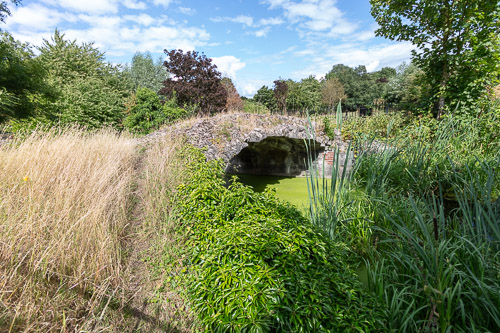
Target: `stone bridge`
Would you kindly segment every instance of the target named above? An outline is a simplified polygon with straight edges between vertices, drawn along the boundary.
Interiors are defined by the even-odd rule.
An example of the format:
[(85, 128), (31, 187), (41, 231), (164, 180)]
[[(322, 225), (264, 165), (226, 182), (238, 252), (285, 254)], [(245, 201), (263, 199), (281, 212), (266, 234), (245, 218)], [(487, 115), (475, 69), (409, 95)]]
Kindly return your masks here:
[[(234, 114), (223, 114), (214, 117), (199, 119), (190, 124), (182, 123), (170, 130), (184, 134), (189, 143), (203, 149), (208, 160), (215, 159), (222, 159), (226, 166), (226, 172), (234, 174), (245, 174), (291, 176), (302, 176), (306, 174), (308, 157), (307, 156), (308, 150), (312, 153), (312, 157), (320, 172), (324, 169), (326, 175), (330, 177), (334, 154), (333, 150), (338, 147), (340, 151), (340, 165), (344, 163), (347, 144), (340, 139), (340, 133), (336, 133), (336, 137), (332, 140), (322, 132), (322, 128), (313, 121), (310, 125), (307, 120), (295, 117), (275, 115)], [(160, 131), (151, 135), (155, 136), (162, 135)]]

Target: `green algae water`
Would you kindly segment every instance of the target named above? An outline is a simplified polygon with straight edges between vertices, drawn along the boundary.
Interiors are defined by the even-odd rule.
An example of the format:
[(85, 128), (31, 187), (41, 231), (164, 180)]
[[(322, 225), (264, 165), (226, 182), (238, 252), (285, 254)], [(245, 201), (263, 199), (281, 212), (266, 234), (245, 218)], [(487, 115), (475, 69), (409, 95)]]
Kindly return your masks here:
[(262, 192), (267, 188), (271, 188), (276, 190), (276, 196), (280, 199), (287, 201), (299, 208), (303, 208), (308, 207), (309, 203), (308, 200), (309, 200), (307, 184), (307, 179), (304, 177), (290, 177), (272, 176), (250, 175), (237, 175), (238, 178), (243, 184), (251, 186), (256, 192)]
[[(275, 189), (277, 197), (282, 200), (286, 200), (300, 209), (307, 209), (309, 206), (309, 197), (306, 177), (290, 177), (272, 176), (250, 175), (236, 175), (240, 182), (253, 188), (257, 192), (262, 192), (267, 188)], [(368, 287), (368, 273), (364, 262), (360, 262), (359, 266), (356, 269), (356, 273), (361, 283), (366, 287)]]

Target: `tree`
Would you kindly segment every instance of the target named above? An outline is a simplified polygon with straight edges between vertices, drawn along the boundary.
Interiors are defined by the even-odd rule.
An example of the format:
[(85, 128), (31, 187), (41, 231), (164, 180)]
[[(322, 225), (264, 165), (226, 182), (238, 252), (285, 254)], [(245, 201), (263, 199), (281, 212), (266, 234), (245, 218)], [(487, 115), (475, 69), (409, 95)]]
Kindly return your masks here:
[(170, 51), (164, 50), (169, 59), (164, 62), (166, 69), (173, 77), (166, 79), (163, 83), (163, 87), (159, 93), (171, 98), (176, 93), (178, 103), (192, 105), (199, 107), (199, 113), (207, 115), (225, 110), (227, 99), (227, 93), (221, 81), (221, 73), (217, 70), (217, 66), (212, 63), (212, 59), (206, 57), (204, 54), (200, 55), (195, 51), (189, 51), (184, 54), (182, 50), (174, 50)]
[(287, 107), (288, 111), (303, 113), (307, 110), (311, 111), (318, 110), (321, 106), (321, 83), (312, 76), (307, 77), (309, 78), (303, 79), (299, 82), (295, 82), (292, 80), (287, 80), (288, 88), (287, 103)]
[(369, 0), (372, 6), (371, 13), (379, 25), (376, 34), (394, 40), (411, 42), (419, 49), (413, 51), (413, 60), (424, 72), (430, 85), (432, 98), (429, 103), (437, 118), (441, 118), (447, 104), (451, 107), (459, 103), (472, 105), (485, 94), (488, 87), (494, 86), (498, 79), (500, 71), (499, 19), (500, 13), (497, 1), (487, 0)]
[(15, 40), (9, 33), (0, 31), (0, 123), (10, 119), (20, 119), (28, 117), (34, 114), (38, 106), (38, 103), (41, 98), (50, 96), (50, 92), (45, 81), (46, 72), (41, 61), (36, 58), (29, 44), (25, 44)]
[(347, 97), (345, 94), (344, 88), (341, 82), (337, 78), (333, 77), (326, 80), (323, 84), (321, 92), (322, 96), (322, 102), (330, 109), (328, 110), (333, 110), (334, 106), (338, 104), (341, 100), (345, 101)]
[(395, 74), (395, 70), (389, 67), (385, 67), (376, 72), (368, 73), (365, 66), (358, 66), (354, 68), (341, 64), (333, 65), (331, 72), (327, 73), (325, 77), (327, 80), (335, 78), (341, 83), (344, 88), (347, 99), (344, 105), (351, 110), (355, 110), (362, 107), (367, 108), (372, 108), (377, 100), (380, 100), (384, 95), (387, 88), (387, 84), (390, 78)]
[(125, 103), (130, 95), (131, 89), (131, 84), (119, 67), (106, 63), (103, 55), (92, 43), (84, 43), (79, 45), (74, 41), (65, 40), (63, 35), (56, 30), (51, 40), (44, 40), (43, 45), (39, 48), (40, 52), (39, 58), (43, 63), (47, 71), (47, 82), (54, 90), (56, 94), (56, 101), (47, 103), (43, 109), (36, 116), (51, 122), (59, 122), (63, 124), (76, 123), (92, 128), (111, 125), (117, 127), (121, 126), (125, 108)]
[(234, 111), (241, 112), (243, 109), (244, 105), (243, 101), (230, 78), (224, 77), (221, 82), (225, 89), (227, 94), (227, 97), (226, 110), (230, 111)]
[(274, 87), (273, 91), (275, 100), (276, 100), (277, 110), (279, 112), (282, 114), (285, 114), (287, 109), (287, 104), (286, 102), (288, 94), (288, 86), (286, 81), (279, 79), (281, 80), (275, 80), (274, 83)]
[(264, 85), (257, 92), (253, 97), (253, 100), (264, 105), (272, 114), (272, 112), (276, 112), (277, 108), (276, 100), (275, 99), (273, 90), (268, 87)]
[(425, 95), (428, 90), (427, 86), (424, 82), (423, 77), (424, 73), (413, 63), (408, 64), (404, 63), (396, 69), (396, 75), (390, 78), (388, 84), (388, 88), (384, 96), (387, 102), (388, 103), (400, 109), (408, 111), (417, 112), (420, 108), (424, 107), (423, 102), (426, 98)]
[(133, 57), (130, 67), (127, 66), (126, 71), (130, 76), (134, 86), (134, 90), (141, 88), (147, 88), (157, 92), (161, 89), (164, 80), (168, 78), (168, 74), (163, 64), (163, 60), (160, 56), (156, 62), (154, 62), (150, 53), (149, 52), (143, 53), (137, 52)]
[[(5, 1), (0, 1), (0, 22), (4, 23), (6, 18), (6, 17), (11, 15), (10, 9), (7, 6), (7, 2)], [(21, 0), (11, 0), (10, 2), (17, 6), (18, 5), (21, 3)]]

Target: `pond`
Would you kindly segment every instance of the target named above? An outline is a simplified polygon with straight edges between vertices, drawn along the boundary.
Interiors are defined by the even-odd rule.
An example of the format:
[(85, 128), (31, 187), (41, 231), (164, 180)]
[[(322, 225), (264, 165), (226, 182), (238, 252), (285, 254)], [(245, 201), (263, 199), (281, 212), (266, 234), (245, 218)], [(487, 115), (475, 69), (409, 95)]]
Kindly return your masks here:
[[(262, 192), (267, 188), (272, 188), (276, 190), (276, 195), (279, 199), (288, 201), (300, 209), (307, 209), (309, 204), (309, 197), (306, 177), (290, 177), (261, 175), (244, 175), (238, 174), (237, 176), (240, 182), (251, 187), (258, 192)], [(364, 286), (367, 286), (368, 282), (367, 268), (362, 260), (355, 271), (359, 279)]]
[(279, 176), (257, 175), (244, 175), (238, 174), (237, 177), (243, 184), (251, 186), (257, 192), (262, 192), (267, 188), (272, 188), (276, 190), (276, 195), (279, 199), (286, 200), (300, 209), (308, 207), (309, 203), (309, 199), (307, 185), (307, 179), (304, 177), (287, 177)]

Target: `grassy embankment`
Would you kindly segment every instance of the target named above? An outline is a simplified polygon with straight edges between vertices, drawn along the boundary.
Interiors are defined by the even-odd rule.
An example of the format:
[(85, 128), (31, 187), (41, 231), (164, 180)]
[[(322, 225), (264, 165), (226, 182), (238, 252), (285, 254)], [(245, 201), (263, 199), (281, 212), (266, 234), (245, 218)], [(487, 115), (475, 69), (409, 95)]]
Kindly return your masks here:
[[(175, 156), (179, 146), (178, 141), (168, 139), (152, 144), (146, 149), (140, 148), (129, 138), (107, 130), (91, 133), (76, 129), (68, 129), (34, 133), (26, 137), (0, 146), (0, 331), (14, 332), (23, 331), (127, 331), (133, 329), (144, 331), (176, 329), (180, 331), (190, 331), (194, 323), (178, 291), (161, 289), (162, 276), (156, 276), (152, 265), (145, 264), (146, 259), (155, 256), (155, 250), (168, 251), (175, 240), (170, 237), (168, 219), (171, 204), (169, 200), (171, 192), (180, 182), (183, 166)], [(169, 301), (158, 300), (168, 294)]]

